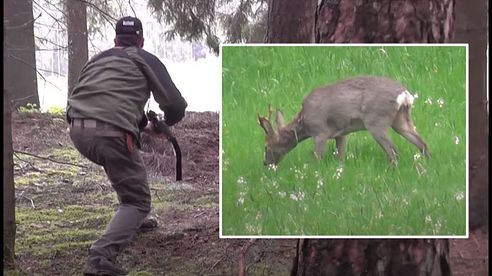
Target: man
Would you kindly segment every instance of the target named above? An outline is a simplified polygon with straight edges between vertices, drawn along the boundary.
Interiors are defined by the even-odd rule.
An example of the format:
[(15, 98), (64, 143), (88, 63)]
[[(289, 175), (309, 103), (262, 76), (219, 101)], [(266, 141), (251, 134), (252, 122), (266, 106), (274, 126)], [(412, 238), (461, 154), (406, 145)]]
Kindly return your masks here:
[(142, 225), (148, 224), (145, 220), (150, 211), (151, 199), (144, 163), (137, 148), (140, 148), (140, 131), (152, 131), (152, 128), (143, 114), (145, 104), (149, 98), (151, 91), (160, 108), (165, 114), (165, 123), (170, 126), (180, 121), (184, 116), (187, 104), (173, 83), (165, 67), (158, 58), (142, 49), (144, 42), (141, 20), (131, 17), (124, 17), (117, 22), (116, 29), (115, 47), (100, 53), (87, 62), (81, 71), (78, 82), (68, 96), (67, 119), (70, 124), (70, 137), (79, 152), (93, 162), (104, 167), (106, 173), (119, 199), (119, 206), (101, 238), (92, 245), (89, 251), (89, 256), (84, 269), (84, 275), (126, 275), (126, 272), (115, 265), (115, 260)]

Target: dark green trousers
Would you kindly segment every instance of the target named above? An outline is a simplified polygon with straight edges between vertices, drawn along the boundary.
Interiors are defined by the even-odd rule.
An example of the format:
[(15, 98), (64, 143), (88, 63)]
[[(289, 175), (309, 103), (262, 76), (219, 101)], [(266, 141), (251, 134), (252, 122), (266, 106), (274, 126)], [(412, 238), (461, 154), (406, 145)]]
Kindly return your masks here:
[(121, 253), (125, 246), (129, 244), (140, 226), (150, 211), (151, 203), (151, 196), (147, 180), (147, 176), (143, 160), (134, 142), (132, 153), (128, 148), (126, 140), (125, 133), (117, 131), (98, 128), (85, 128), (81, 126), (71, 126), (70, 131), (70, 136), (77, 150), (84, 156), (93, 162), (103, 167), (113, 187), (117, 194), (120, 203), (118, 209), (112, 218), (107, 227), (104, 234), (92, 245), (89, 251), (89, 258), (106, 258), (114, 262), (117, 256)]

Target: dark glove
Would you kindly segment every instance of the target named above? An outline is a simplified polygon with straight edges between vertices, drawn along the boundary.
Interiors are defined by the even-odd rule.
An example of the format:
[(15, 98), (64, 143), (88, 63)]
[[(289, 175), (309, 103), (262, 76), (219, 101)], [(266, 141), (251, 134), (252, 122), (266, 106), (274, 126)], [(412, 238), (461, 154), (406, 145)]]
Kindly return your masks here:
[(147, 126), (148, 122), (147, 115), (146, 117), (145, 112), (142, 116), (142, 117), (138, 125), (140, 131), (141, 131)]
[(165, 114), (165, 118), (164, 122), (169, 126), (171, 126), (177, 123), (182, 120), (185, 114), (185, 109), (187, 105), (185, 101), (184, 104), (180, 105), (170, 105), (164, 108), (163, 110)]

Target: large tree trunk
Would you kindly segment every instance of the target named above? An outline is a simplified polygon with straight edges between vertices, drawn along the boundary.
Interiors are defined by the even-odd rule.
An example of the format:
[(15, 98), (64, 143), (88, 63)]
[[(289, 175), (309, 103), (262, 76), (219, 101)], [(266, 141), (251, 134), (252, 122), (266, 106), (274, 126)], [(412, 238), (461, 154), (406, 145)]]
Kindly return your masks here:
[[(4, 102), (3, 130), (4, 148), (3, 158), (4, 162), (3, 169), (3, 232), (4, 233), (3, 240), (3, 245), (4, 267), (13, 267), (15, 255), (15, 234), (16, 230), (15, 223), (15, 193), (13, 171), (13, 151), (12, 138), (11, 115), (11, 108), (10, 91), (7, 91), (4, 86), (4, 94), (3, 98)], [(3, 52), (5, 61), (6, 55), (6, 40), (4, 40), (4, 47)], [(4, 71), (3, 76), (5, 80), (6, 73), (6, 65), (4, 62)]]
[(487, 22), (487, 1), (474, 1), (473, 3), (462, 0), (457, 2), (456, 7), (455, 42), (469, 43), (469, 153), (469, 208), (470, 228), (473, 230), (488, 223), (488, 121), (487, 105), (486, 72)]
[(313, 13), (316, 7), (316, 0), (305, 0), (301, 1), (297, 0), (271, 0), (269, 6), (267, 23), (268, 25), (266, 40), (267, 43), (310, 43), (315, 42), (314, 29)]
[(369, 1), (347, 0), (307, 0), (303, 1), (291, 0), (271, 0), (269, 7), (268, 20), (267, 43), (289, 43), (293, 42), (304, 43), (345, 43), (349, 42), (356, 43), (430, 43), (450, 41), (452, 33), (454, 0), (425, 0), (405, 1), (389, 0)]
[(451, 275), (449, 263), (449, 246), (447, 240), (349, 240), (337, 240), (324, 239), (320, 240), (298, 240), (297, 255), (295, 260), (291, 275), (342, 275), (346, 276), (367, 275), (387, 275), (410, 276), (437, 275)]
[[(271, 0), (269, 10), (267, 42), (285, 43), (289, 42), (346, 43), (405, 43), (450, 42), (453, 34), (454, 12), (454, 0), (425, 0), (410, 1), (382, 0), (376, 1), (338, 0), (309, 0), (305, 1), (285, 0)], [(322, 240), (311, 239), (298, 241), (298, 251), (291, 274), (296, 275), (440, 275), (450, 275), (449, 254), (449, 240), (443, 240)]]
[(66, 0), (65, 4), (67, 17), (68, 54), (68, 90), (71, 91), (76, 83), (82, 68), (88, 59), (87, 15), (85, 2), (81, 0)]
[(20, 106), (24, 106), (29, 103), (39, 105), (39, 98), (37, 88), (37, 82), (34, 35), (34, 22), (32, 4), (32, 0), (4, 0), (4, 22), (5, 40), (4, 47), (6, 47), (7, 55), (4, 59), (4, 64), (7, 71), (4, 75), (5, 87), (10, 91), (16, 107)]

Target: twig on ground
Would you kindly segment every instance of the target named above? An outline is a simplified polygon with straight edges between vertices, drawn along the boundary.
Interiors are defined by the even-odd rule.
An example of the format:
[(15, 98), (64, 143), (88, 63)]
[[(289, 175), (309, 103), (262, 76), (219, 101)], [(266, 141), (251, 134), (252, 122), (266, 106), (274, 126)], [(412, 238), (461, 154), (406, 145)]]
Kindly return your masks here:
[(250, 239), (247, 244), (246, 244), (242, 247), (240, 251), (239, 266), (239, 276), (245, 276), (246, 274), (245, 256), (250, 247), (256, 242), (256, 239)]
[(32, 208), (35, 209), (35, 205), (33, 200), (31, 199), (33, 198), (30, 198), (24, 195), (25, 191), (22, 191), (18, 196), (17, 198), (24, 198), (30, 201), (31, 203)]
[(17, 150), (14, 150), (14, 153), (24, 154), (27, 155), (37, 158), (60, 164), (69, 165), (78, 167), (87, 169), (88, 167), (81, 165), (69, 162), (66, 162), (52, 159), (48, 157), (39, 156), (31, 153)]
[(159, 197), (158, 191), (160, 191), (160, 189), (152, 188), (149, 189), (153, 190), (156, 196), (159, 200), (161, 200), (160, 195)]
[[(40, 172), (44, 172), (43, 170), (39, 169), (36, 167), (30, 162), (19, 157), (16, 153), (15, 151), (13, 154), (18, 160), (19, 160), (26, 163), (35, 171)], [(22, 167), (21, 168), (22, 170)]]
[(220, 260), (217, 260), (209, 270), (210, 271), (214, 270), (217, 265), (223, 261), (229, 256), (228, 252), (229, 246), (230, 248), (233, 243), (229, 243), (226, 247), (223, 254), (222, 255), (219, 259)]

